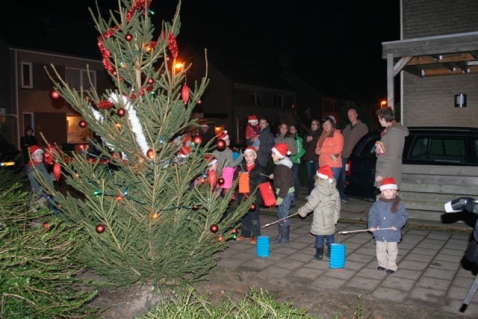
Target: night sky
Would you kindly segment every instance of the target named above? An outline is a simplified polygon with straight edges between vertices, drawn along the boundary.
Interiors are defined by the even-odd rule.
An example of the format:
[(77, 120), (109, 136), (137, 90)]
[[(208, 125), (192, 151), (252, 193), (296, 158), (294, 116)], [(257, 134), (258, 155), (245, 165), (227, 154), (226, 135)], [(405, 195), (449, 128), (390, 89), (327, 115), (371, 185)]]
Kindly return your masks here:
[[(381, 57), (381, 42), (399, 40), (399, 0), (373, 1), (341, 0), (325, 1), (297, 0), (293, 1), (273, 0), (242, 0), (238, 1), (192, 0), (183, 0), (181, 10), (181, 19), (182, 25), (178, 41), (180, 45), (188, 43), (201, 47), (220, 50), (246, 56), (252, 59), (257, 59), (280, 63), (289, 67), (312, 85), (320, 89), (343, 92), (370, 102), (377, 102), (386, 96), (386, 62)], [(95, 0), (23, 0), (16, 2), (7, 2), (5, 13), (15, 6), (27, 7), (39, 14), (45, 12), (91, 19), (87, 7), (95, 7)], [(159, 29), (161, 20), (170, 20), (178, 3), (174, 0), (153, 0), (151, 8), (155, 11), (155, 27)], [(101, 9), (117, 9), (117, 0), (97, 0)]]

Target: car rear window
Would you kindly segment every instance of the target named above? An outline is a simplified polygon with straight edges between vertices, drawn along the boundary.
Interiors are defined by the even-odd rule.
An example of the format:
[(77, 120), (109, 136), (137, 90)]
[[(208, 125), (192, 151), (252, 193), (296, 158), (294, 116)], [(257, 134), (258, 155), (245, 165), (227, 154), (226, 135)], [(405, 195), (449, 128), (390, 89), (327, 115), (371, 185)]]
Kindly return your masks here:
[(465, 149), (466, 143), (466, 137), (442, 137), (439, 136), (435, 137), (417, 137), (412, 145), (409, 158), (414, 160), (432, 162), (461, 163), (461, 164), (466, 163), (466, 153)]

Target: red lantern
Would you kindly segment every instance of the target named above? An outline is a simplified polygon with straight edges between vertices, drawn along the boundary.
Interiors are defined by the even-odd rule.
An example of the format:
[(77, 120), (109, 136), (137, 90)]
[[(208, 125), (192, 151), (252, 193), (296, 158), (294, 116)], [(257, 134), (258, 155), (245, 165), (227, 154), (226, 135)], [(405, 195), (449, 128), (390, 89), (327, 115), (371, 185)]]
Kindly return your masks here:
[(50, 91), (50, 95), (49, 93), (51, 99), (57, 101), (55, 100), (59, 100), (61, 97), (59, 93), (55, 90)]
[(199, 135), (195, 135), (193, 138), (193, 143), (196, 145), (200, 145), (202, 142), (202, 137)]
[(83, 120), (79, 122), (79, 127), (82, 128), (86, 128), (87, 126), (87, 122)]
[(186, 104), (187, 104), (189, 100), (190, 93), (189, 88), (186, 83), (185, 85), (184, 83), (183, 89), (182, 87), (181, 95), (185, 105)]
[(213, 233), (217, 233), (219, 229), (217, 225), (215, 224), (214, 224), (210, 226), (210, 231)]
[(53, 166), (53, 173), (55, 177), (56, 181), (60, 181), (59, 180), (61, 176), (61, 167), (59, 163), (55, 162)]
[(105, 226), (101, 224), (98, 224), (96, 227), (96, 232), (100, 234), (104, 232), (105, 230)]
[(217, 143), (216, 147), (218, 151), (224, 151), (226, 147), (226, 144), (224, 140), (220, 139), (217, 142)]
[(120, 108), (117, 110), (117, 114), (119, 117), (123, 117), (125, 114), (125, 110), (124, 108)]

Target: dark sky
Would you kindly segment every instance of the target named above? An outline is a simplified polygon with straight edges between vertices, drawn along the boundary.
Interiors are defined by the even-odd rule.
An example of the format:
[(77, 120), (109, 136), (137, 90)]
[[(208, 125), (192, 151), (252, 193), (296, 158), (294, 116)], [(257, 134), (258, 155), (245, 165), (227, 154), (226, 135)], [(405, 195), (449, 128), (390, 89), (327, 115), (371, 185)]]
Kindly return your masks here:
[[(313, 85), (319, 87), (336, 88), (372, 102), (378, 101), (386, 96), (386, 63), (381, 57), (381, 42), (399, 40), (399, 0), (371, 1), (345, 0), (297, 0), (293, 1), (275, 0), (221, 0), (183, 0), (181, 10), (182, 27), (178, 39), (179, 43), (190, 43), (200, 47), (212, 48), (245, 55), (252, 59), (284, 62)], [(28, 7), (41, 15), (41, 11), (91, 19), (87, 7), (95, 7), (95, 0), (23, 0), (15, 2), (7, 1), (4, 12), (8, 12), (10, 6), (18, 6)], [(152, 8), (155, 12), (155, 27), (159, 30), (161, 20), (170, 20), (178, 3), (174, 0), (152, 0)], [(103, 9), (117, 10), (117, 0), (98, 0), (99, 6)]]

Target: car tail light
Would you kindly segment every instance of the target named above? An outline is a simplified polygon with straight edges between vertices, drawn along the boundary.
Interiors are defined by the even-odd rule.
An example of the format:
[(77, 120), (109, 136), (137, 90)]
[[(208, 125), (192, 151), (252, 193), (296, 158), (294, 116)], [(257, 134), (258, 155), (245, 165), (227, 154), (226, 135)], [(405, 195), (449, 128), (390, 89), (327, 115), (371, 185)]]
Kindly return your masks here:
[(348, 160), (346, 164), (345, 170), (346, 172), (346, 176), (350, 176), (351, 172), (351, 167), (352, 163), (351, 160)]

